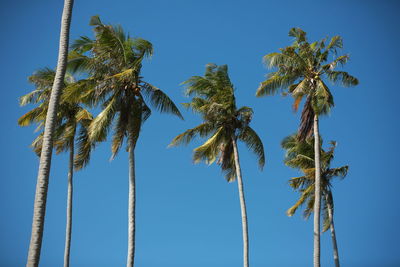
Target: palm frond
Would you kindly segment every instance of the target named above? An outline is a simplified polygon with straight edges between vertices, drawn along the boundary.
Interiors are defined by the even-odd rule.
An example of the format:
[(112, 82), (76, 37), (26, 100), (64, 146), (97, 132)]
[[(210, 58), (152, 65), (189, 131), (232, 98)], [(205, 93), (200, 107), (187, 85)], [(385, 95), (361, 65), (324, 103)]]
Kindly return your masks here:
[(213, 163), (216, 159), (220, 151), (220, 145), (223, 144), (224, 136), (223, 134), (224, 130), (221, 126), (215, 133), (212, 137), (211, 137), (202, 145), (194, 149), (193, 160), (195, 163), (199, 163), (200, 161), (204, 161), (209, 165)]
[(114, 133), (112, 139), (112, 146), (111, 151), (112, 149), (112, 154), (111, 159), (114, 159), (119, 150), (122, 145), (125, 136), (127, 135), (128, 129), (129, 120), (127, 110), (123, 109), (119, 112), (114, 128)]
[(282, 75), (276, 72), (272, 72), (274, 73), (269, 74), (266, 80), (260, 83), (260, 84), (256, 92), (256, 96), (259, 97), (269, 95), (273, 95), (277, 93), (279, 89), (283, 91), (283, 90), (288, 89), (290, 85), (294, 83), (299, 77), (294, 75)]
[(333, 37), (332, 37), (330, 42), (327, 46), (326, 49), (329, 50), (334, 50), (343, 48), (343, 41), (341, 37), (339, 36), (335, 36)]
[(358, 79), (353, 76), (352, 76), (346, 72), (342, 71), (326, 71), (326, 76), (327, 74), (328, 79), (334, 83), (338, 82), (339, 83), (343, 86), (346, 87), (354, 86), (358, 85), (359, 82)]
[(313, 111), (319, 115), (322, 114), (328, 114), (331, 108), (334, 106), (333, 97), (329, 89), (322, 80), (318, 80), (316, 84), (316, 87), (314, 96), (312, 100)]
[(261, 140), (257, 134), (250, 126), (246, 126), (241, 132), (238, 136), (239, 139), (245, 143), (247, 147), (257, 155), (259, 167), (262, 169), (265, 164), (265, 156), (263, 144)]
[(142, 84), (141, 88), (143, 89), (142, 91), (145, 95), (151, 104), (162, 113), (169, 113), (173, 114), (177, 116), (183, 120), (183, 117), (179, 110), (174, 103), (163, 91), (156, 87), (146, 82), (142, 81), (141, 84)]
[(47, 109), (41, 106), (40, 106), (36, 108), (35, 108), (23, 115), (18, 119), (18, 124), (21, 126), (28, 126), (32, 124), (33, 123), (39, 123), (40, 121), (44, 121), (46, 117)]
[(97, 116), (92, 122), (89, 127), (88, 131), (89, 137), (92, 143), (93, 142), (104, 141), (107, 135), (108, 130), (113, 118), (114, 118), (116, 110), (117, 110), (118, 102), (115, 95), (110, 98), (105, 108)]
[(190, 129), (179, 135), (175, 137), (169, 145), (169, 147), (181, 145), (181, 144), (186, 145), (196, 137), (197, 135), (201, 137), (206, 137), (210, 135), (215, 129), (215, 127), (211, 124), (207, 122), (205, 122), (194, 128)]
[(297, 209), (307, 201), (312, 193), (313, 193), (314, 189), (314, 185), (310, 185), (307, 189), (302, 192), (300, 197), (298, 201), (290, 208), (286, 212), (288, 216), (293, 216)]
[(291, 28), (288, 34), (289, 36), (294, 37), (296, 38), (296, 42), (299, 43), (306, 42), (307, 40), (306, 36), (306, 32), (305, 32), (300, 28)]

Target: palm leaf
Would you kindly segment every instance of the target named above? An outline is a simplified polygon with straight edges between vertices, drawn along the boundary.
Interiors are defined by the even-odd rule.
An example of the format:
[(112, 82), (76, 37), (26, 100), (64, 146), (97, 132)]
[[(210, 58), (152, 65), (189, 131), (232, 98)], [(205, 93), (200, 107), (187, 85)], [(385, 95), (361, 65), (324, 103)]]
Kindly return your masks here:
[(183, 116), (181, 114), (179, 110), (171, 99), (162, 91), (158, 88), (146, 82), (142, 81), (142, 85), (141, 88), (143, 89), (142, 91), (153, 106), (157, 109), (162, 113), (169, 113), (173, 114), (177, 116), (183, 120)]
[(244, 130), (242, 131), (238, 137), (241, 141), (243, 141), (250, 150), (257, 155), (258, 159), (259, 167), (262, 169), (265, 164), (265, 156), (263, 144), (261, 140), (257, 134), (250, 126), (246, 126)]

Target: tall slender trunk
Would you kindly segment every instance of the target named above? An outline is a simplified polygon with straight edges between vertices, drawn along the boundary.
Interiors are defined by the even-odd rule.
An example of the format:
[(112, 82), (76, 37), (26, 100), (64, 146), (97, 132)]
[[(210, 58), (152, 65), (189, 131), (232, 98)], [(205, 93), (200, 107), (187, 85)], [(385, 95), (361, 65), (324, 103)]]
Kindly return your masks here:
[(26, 267), (37, 267), (39, 264), (42, 241), (43, 235), (45, 215), (47, 196), (50, 169), (53, 144), (53, 137), (57, 108), (64, 80), (66, 70), (70, 25), (72, 14), (73, 0), (65, 0), (61, 23), (61, 29), (60, 36), (58, 60), (55, 78), (52, 89), (45, 125), (42, 148), (38, 173), (34, 205), (33, 218), (31, 236)]
[(134, 152), (136, 139), (134, 141), (134, 137), (130, 137), (129, 144), (129, 187), (128, 220), (128, 246), (127, 263), (127, 267), (134, 267), (135, 244), (135, 204), (136, 200), (135, 187), (135, 157)]
[(320, 148), (319, 129), (319, 125), (318, 116), (316, 113), (314, 116), (314, 137), (315, 169), (315, 191), (314, 214), (314, 267), (320, 267), (320, 213), (321, 191), (321, 177), (320, 154)]
[(245, 199), (244, 194), (244, 190), (241, 171), (240, 166), (238, 150), (237, 146), (236, 139), (233, 135), (232, 138), (233, 148), (236, 171), (236, 172), (238, 187), (240, 201), (241, 211), (242, 222), (243, 244), (243, 255), (244, 267), (248, 267), (249, 265), (249, 247), (248, 232), (247, 215)]
[(73, 192), (73, 183), (74, 161), (74, 140), (72, 140), (70, 144), (69, 166), (68, 179), (68, 183), (67, 204), (66, 227), (65, 247), (64, 256), (64, 267), (69, 267), (70, 257), (71, 232), (72, 228), (72, 224)]
[[(340, 267), (339, 258), (338, 248), (337, 243), (335, 230), (333, 216), (333, 209), (331, 203), (328, 198), (328, 195), (326, 195), (326, 199), (328, 210), (328, 215), (330, 222), (330, 228), (332, 241), (333, 247), (333, 253), (334, 257), (335, 267)], [(331, 198), (331, 195), (330, 196)]]

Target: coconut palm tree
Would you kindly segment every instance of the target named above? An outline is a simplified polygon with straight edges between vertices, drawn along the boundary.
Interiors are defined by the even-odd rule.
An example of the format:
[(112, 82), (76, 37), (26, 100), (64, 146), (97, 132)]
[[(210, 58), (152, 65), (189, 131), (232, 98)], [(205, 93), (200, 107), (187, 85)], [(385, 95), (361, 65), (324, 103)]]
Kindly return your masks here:
[[(306, 205), (303, 215), (307, 219), (314, 210), (315, 194), (314, 188), (315, 184), (315, 173), (314, 150), (312, 140), (306, 141), (299, 141), (295, 134), (284, 139), (281, 146), (287, 151), (285, 161), (286, 165), (303, 171), (303, 176), (291, 178), (288, 183), (294, 190), (300, 192), (300, 198), (287, 212), (288, 216), (293, 216), (296, 211), (300, 206)], [(348, 169), (348, 165), (336, 168), (329, 167), (334, 157), (334, 151), (336, 147), (336, 142), (330, 141), (331, 146), (327, 151), (321, 150), (321, 192), (322, 196), (323, 226), (322, 233), (330, 228), (333, 246), (333, 251), (335, 266), (339, 267), (340, 265), (338, 249), (333, 217), (334, 212), (334, 208), (332, 188), (332, 183), (333, 178), (338, 177), (342, 179), (347, 175)]]
[(61, 27), (58, 59), (56, 73), (50, 98), (48, 111), (46, 115), (46, 122), (44, 128), (42, 149), (40, 159), (36, 190), (35, 195), (33, 217), (32, 227), (30, 243), (28, 252), (27, 267), (35, 267), (39, 265), (44, 225), (46, 204), (52, 152), (53, 148), (53, 139), (57, 109), (66, 70), (69, 38), (69, 31), (72, 14), (73, 0), (65, 0), (61, 22)]
[[(292, 28), (289, 32), (289, 36), (293, 36), (295, 40), (292, 45), (281, 49), (277, 52), (266, 55), (263, 59), (269, 68), (277, 68), (277, 70), (267, 75), (267, 80), (261, 83), (256, 93), (258, 97), (274, 94), (280, 90), (285, 94), (289, 94), (293, 96), (295, 100), (293, 107), (296, 111), (302, 99), (306, 98), (302, 112), (300, 125), (298, 135), (299, 140), (304, 140), (314, 135), (315, 179), (314, 225), (314, 267), (320, 267), (320, 219), (321, 177), (319, 133), (319, 116), (327, 114), (334, 105), (333, 97), (330, 90), (324, 80), (328, 80), (346, 87), (350, 86), (354, 86), (358, 84), (358, 80), (346, 72), (334, 70), (337, 66), (345, 64), (349, 59), (349, 55), (344, 55), (338, 56), (337, 51), (343, 47), (343, 42), (341, 36), (333, 36), (328, 43), (325, 39), (311, 43), (308, 42), (305, 32), (299, 28)], [(334, 56), (333, 60), (328, 63), (329, 56), (333, 54)]]
[[(89, 128), (89, 137), (93, 142), (104, 140), (113, 124), (112, 151), (112, 159), (116, 156), (126, 137), (129, 156), (128, 246), (127, 267), (134, 266), (135, 238), (135, 155), (134, 151), (142, 125), (151, 114), (148, 104), (164, 113), (170, 113), (184, 119), (171, 99), (160, 89), (147, 82), (140, 76), (143, 58), (152, 56), (153, 50), (151, 42), (138, 38), (132, 38), (124, 32), (121, 26), (104, 25), (98, 16), (93, 16), (90, 23), (94, 28), (95, 36), (93, 40), (88, 37), (81, 37), (72, 46), (73, 50), (70, 55), (71, 70), (84, 70), (88, 72), (90, 77), (80, 86), (76, 86), (73, 90), (69, 90), (68, 98), (73, 99), (77, 96), (92, 101), (94, 105), (101, 104), (102, 110), (93, 121)], [(85, 82), (95, 86), (85, 86)]]
[(239, 108), (236, 107), (233, 84), (232, 84), (228, 75), (228, 69), (226, 65), (219, 66), (212, 64), (207, 64), (204, 77), (194, 76), (185, 82), (187, 87), (186, 92), (187, 96), (192, 96), (192, 101), (184, 105), (202, 116), (203, 123), (196, 127), (188, 130), (174, 138), (170, 146), (174, 146), (182, 144), (187, 144), (196, 136), (207, 138), (206, 142), (194, 150), (193, 158), (195, 163), (203, 161), (211, 165), (215, 160), (220, 165), (228, 182), (233, 182), (237, 177), (242, 218), (244, 266), (249, 267), (248, 236), (247, 215), (245, 201), (243, 183), (239, 159), (239, 155), (237, 145), (238, 140), (243, 141), (247, 146), (251, 150), (258, 156), (260, 169), (264, 166), (265, 160), (263, 145), (260, 139), (256, 133), (249, 125), (253, 115), (253, 110), (246, 106)]
[[(57, 154), (64, 151), (69, 151), (68, 191), (67, 200), (66, 234), (64, 260), (64, 267), (69, 267), (72, 225), (73, 178), (74, 168), (78, 170), (85, 166), (89, 160), (91, 150), (94, 145), (89, 142), (87, 131), (92, 119), (92, 114), (78, 104), (70, 103), (64, 100), (59, 103), (59, 105), (55, 122), (55, 132), (53, 138), (53, 145), (56, 149)], [(19, 118), (18, 123), (21, 126), (28, 126), (34, 123), (38, 124), (37, 130), (42, 130), (45, 123), (46, 116), (49, 106), (50, 98), (52, 87), (56, 73), (50, 69), (46, 68), (38, 70), (34, 75), (29, 77), (29, 81), (35, 85), (35, 90), (21, 97), (20, 102), (21, 106), (29, 104), (39, 105)], [(41, 132), (31, 145), (39, 157), (42, 150), (44, 132)], [(74, 81), (73, 77), (67, 73), (63, 86), (73, 85)], [(77, 142), (78, 148), (78, 152), (75, 157), (75, 165), (74, 158), (75, 142)]]

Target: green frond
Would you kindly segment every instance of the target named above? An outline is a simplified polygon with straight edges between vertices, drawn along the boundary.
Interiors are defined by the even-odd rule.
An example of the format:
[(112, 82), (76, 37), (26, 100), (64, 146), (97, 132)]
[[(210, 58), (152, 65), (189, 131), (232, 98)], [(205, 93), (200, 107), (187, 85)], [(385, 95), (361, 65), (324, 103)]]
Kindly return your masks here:
[(326, 71), (326, 74), (329, 80), (335, 83), (337, 82), (338, 83), (345, 87), (355, 86), (359, 83), (358, 79), (352, 76), (346, 72), (342, 71)]
[(300, 81), (294, 89), (293, 87), (293, 91), (291, 91), (293, 97), (301, 96), (305, 95), (309, 93), (311, 88), (310, 83), (311, 82), (307, 79), (304, 79)]
[(296, 38), (296, 42), (299, 43), (305, 42), (307, 41), (306, 36), (306, 32), (305, 32), (300, 28), (291, 28), (288, 34), (289, 36), (294, 37)]
[(200, 161), (204, 161), (209, 165), (213, 163), (216, 159), (220, 151), (220, 145), (224, 143), (221, 142), (224, 140), (224, 130), (221, 126), (215, 133), (215, 134), (211, 137), (202, 145), (194, 149), (193, 160), (195, 163), (199, 163)]
[(220, 166), (222, 171), (224, 174), (225, 178), (228, 182), (232, 182), (236, 180), (236, 168), (233, 149), (233, 144), (231, 140), (230, 140), (220, 145), (220, 153), (219, 158), (217, 162)]
[(28, 81), (36, 86), (37, 89), (42, 89), (40, 90), (49, 89), (52, 87), (55, 76), (55, 71), (51, 69), (46, 67), (47, 68), (42, 68), (36, 71), (32, 75), (28, 77)]
[(141, 38), (133, 38), (135, 39), (131, 39), (131, 44), (137, 52), (139, 54), (144, 57), (151, 57), (153, 54), (153, 48), (152, 44), (148, 41)]
[(97, 15), (93, 16), (90, 19), (89, 25), (92, 26), (101, 26), (103, 25), (101, 21), (99, 16)]
[(97, 116), (92, 122), (89, 127), (88, 131), (89, 137), (92, 143), (93, 142), (104, 141), (106, 137), (111, 123), (113, 118), (114, 118), (118, 103), (116, 98), (115, 95), (111, 97), (106, 106)]
[(80, 72), (85, 73), (85, 72), (89, 73), (93, 71), (97, 68), (95, 60), (87, 56), (86, 56), (75, 50), (71, 50), (68, 55), (68, 59), (67, 70), (72, 73), (78, 73)]
[(141, 84), (142, 91), (152, 105), (162, 113), (169, 113), (177, 116), (183, 120), (183, 117), (179, 110), (174, 103), (163, 91), (156, 87), (146, 82), (142, 81)]
[(314, 165), (314, 159), (305, 155), (297, 155), (297, 156), (291, 159), (285, 160), (285, 165), (290, 167), (297, 168), (309, 168), (309, 167)]
[(307, 201), (307, 200), (314, 191), (314, 185), (312, 185), (307, 188), (307, 189), (302, 192), (300, 197), (298, 201), (290, 208), (286, 212), (288, 216), (293, 216), (297, 209)]
[(114, 159), (119, 150), (122, 145), (124, 138), (127, 134), (128, 130), (129, 119), (128, 118), (128, 114), (125, 110), (121, 110), (118, 115), (114, 128), (114, 133), (112, 139), (112, 145), (111, 149), (112, 153), (111, 160)]
[(28, 104), (32, 104), (37, 103), (38, 99), (38, 98), (43, 91), (44, 90), (37, 89), (33, 91), (21, 97), (20, 96), (19, 102), (20, 106), (24, 106)]
[(250, 126), (246, 126), (244, 130), (242, 131), (238, 137), (241, 141), (243, 141), (250, 150), (257, 155), (259, 167), (262, 169), (265, 164), (265, 157), (263, 144), (261, 140), (257, 134)]
[(292, 177), (289, 181), (289, 185), (295, 190), (302, 189), (309, 186), (309, 178), (308, 180), (306, 176), (302, 176), (298, 177)]
[(82, 108), (76, 113), (75, 117), (75, 119), (77, 122), (86, 121), (92, 121), (93, 119), (93, 115), (87, 110), (83, 108)]
[(76, 138), (76, 142), (77, 152), (75, 153), (74, 162), (74, 167), (77, 171), (83, 168), (89, 164), (90, 158), (91, 153), (95, 146), (95, 144), (90, 141), (87, 129), (89, 129), (86, 127), (80, 127), (80, 129)]
[(328, 210), (328, 206), (326, 202), (326, 198), (327, 197), (323, 196), (321, 198), (321, 206), (322, 224), (322, 232), (326, 232), (329, 228), (331, 224), (331, 222), (329, 216)]
[(285, 53), (274, 52), (266, 55), (263, 57), (263, 61), (265, 65), (269, 68), (273, 68), (275, 67), (279, 68), (283, 66), (287, 67), (296, 68), (303, 66), (303, 61), (293, 54), (294, 55), (290, 55)]
[(341, 167), (329, 169), (326, 174), (327, 178), (336, 177), (342, 178), (342, 179), (346, 177), (348, 172), (349, 166), (346, 165)]
[(91, 50), (94, 45), (94, 40), (93, 40), (86, 36), (80, 36), (80, 38), (76, 39), (71, 45), (71, 50), (72, 50), (69, 55), (69, 59), (77, 58), (76, 57), (77, 55), (82, 56), (82, 53), (84, 53), (90, 50)]
[(215, 127), (211, 124), (207, 122), (206, 122), (194, 128), (190, 129), (179, 135), (175, 137), (169, 145), (169, 147), (177, 146), (182, 144), (186, 145), (192, 141), (192, 139), (198, 135), (198, 136), (202, 137), (206, 137), (210, 135), (215, 129)]
[(199, 76), (192, 76), (192, 77), (182, 83), (181, 84), (186, 86), (185, 95), (187, 97), (191, 96), (195, 94), (201, 96), (206, 96), (213, 87), (213, 85), (212, 81), (203, 77)]
[[(140, 102), (136, 101), (134, 106), (135, 108), (130, 110), (131, 112), (129, 113), (128, 120), (128, 144), (129, 146), (131, 141), (135, 143), (132, 144), (134, 148), (136, 145), (137, 139), (139, 138), (139, 134), (141, 130), (141, 126), (143, 123), (147, 118), (150, 114), (150, 109), (146, 106), (144, 102)], [(148, 116), (146, 115), (144, 114), (148, 113)]]
[(43, 140), (43, 132), (39, 134), (30, 145), (38, 157), (40, 157), (41, 152), (42, 148)]
[(309, 197), (307, 201), (306, 206), (303, 212), (303, 217), (304, 219), (308, 219), (312, 213), (313, 211), (315, 199), (314, 197)]
[(327, 46), (326, 49), (329, 50), (342, 49), (343, 47), (343, 41), (341, 37), (339, 36), (335, 36), (333, 37), (332, 37), (330, 42)]
[(259, 97), (269, 95), (273, 95), (277, 93), (279, 89), (283, 90), (289, 88), (289, 86), (295, 82), (298, 78), (297, 76), (286, 75), (282, 75), (277, 72), (274, 72), (268, 75), (268, 79), (260, 83), (260, 84), (256, 92), (256, 96)]
[(68, 151), (70, 148), (71, 143), (75, 141), (76, 123), (73, 121), (69, 121), (64, 124), (64, 126), (60, 126), (56, 129), (55, 130), (55, 134), (53, 138), (54, 145), (55, 151), (56, 149), (56, 154), (60, 154), (62, 152)]
[(314, 112), (318, 114), (327, 114), (329, 113), (331, 108), (334, 106), (333, 97), (329, 89), (322, 80), (318, 80), (316, 84), (315, 95), (316, 96), (312, 98), (312, 104)]
[(40, 106), (36, 108), (35, 108), (23, 115), (18, 119), (18, 125), (21, 126), (28, 126), (32, 124), (33, 123), (38, 123), (45, 120), (47, 111), (47, 107), (46, 109), (41, 106)]
[(135, 78), (135, 74), (136, 74), (134, 69), (130, 68), (131, 69), (127, 69), (121, 72), (120, 72), (108, 77), (105, 78), (108, 79), (115, 79), (119, 80), (123, 82), (124, 81), (130, 81)]
[(99, 100), (98, 96), (97, 96), (95, 88), (96, 84), (94, 80), (90, 78), (84, 79), (68, 85), (63, 91), (61, 97), (61, 101), (73, 104), (82, 103), (91, 107), (95, 105)]
[(349, 55), (343, 55), (338, 57), (330, 63), (323, 66), (322, 67), (323, 70), (333, 71), (337, 66), (339, 63), (342, 67), (343, 66), (347, 63), (350, 58)]

